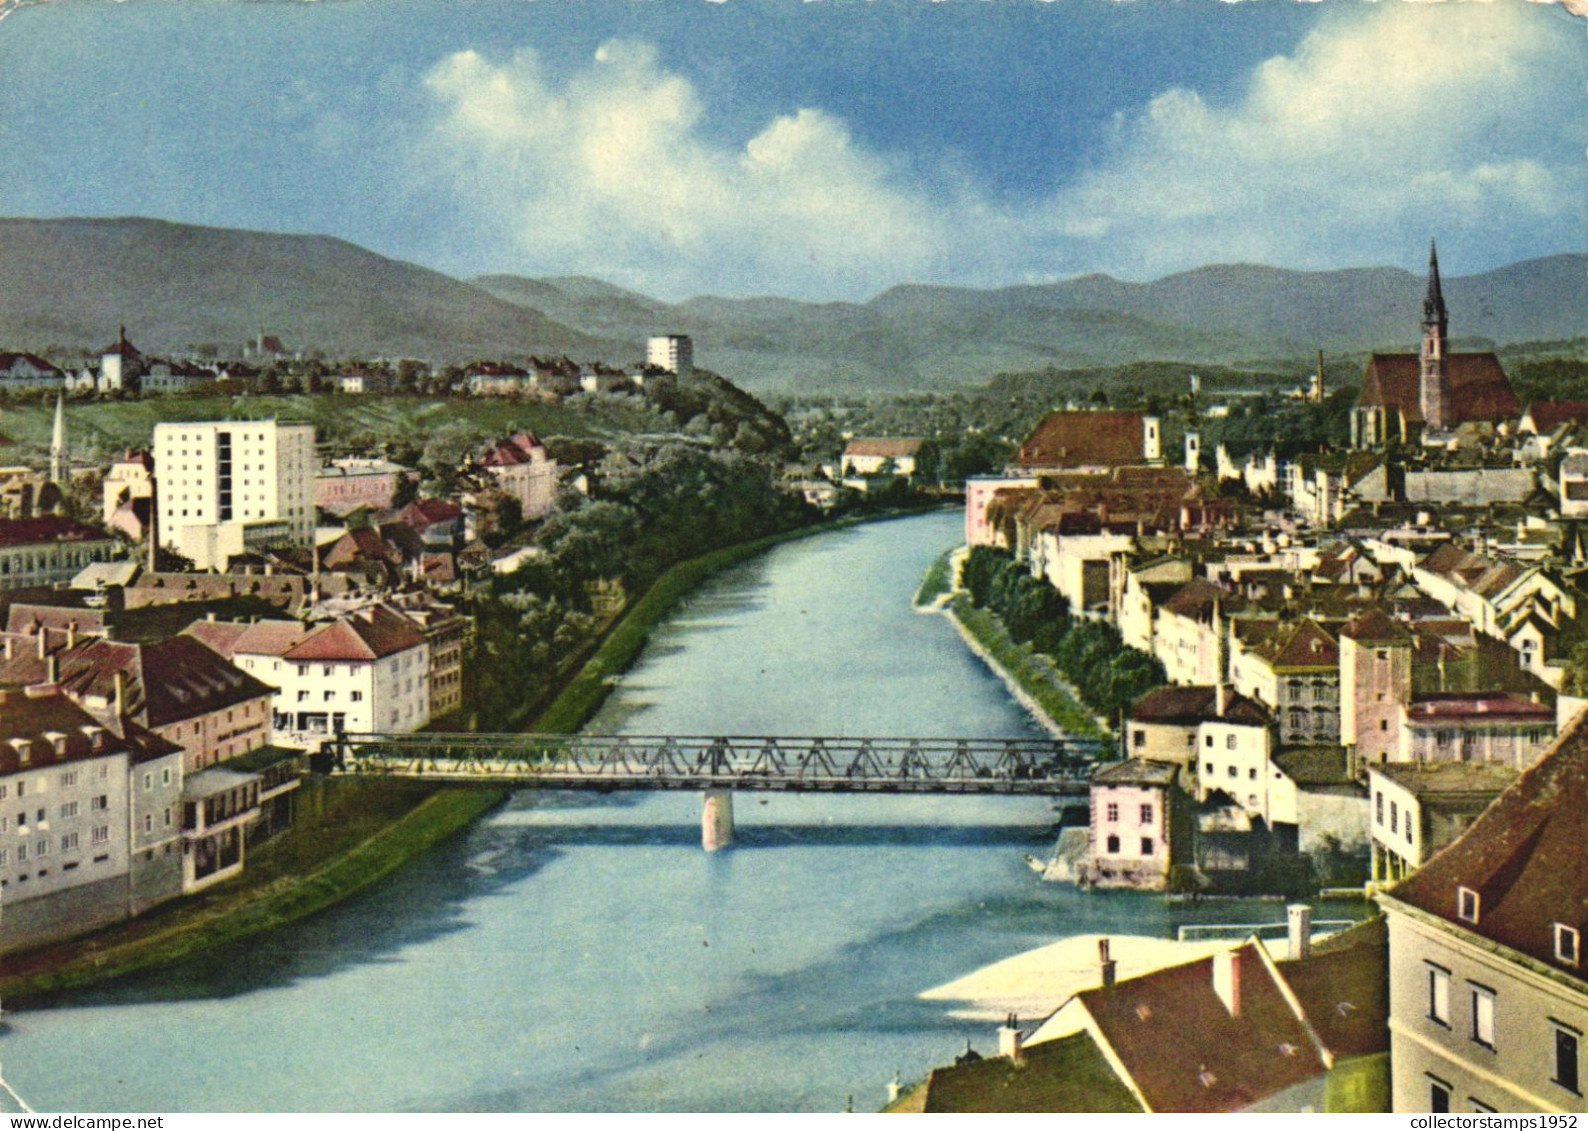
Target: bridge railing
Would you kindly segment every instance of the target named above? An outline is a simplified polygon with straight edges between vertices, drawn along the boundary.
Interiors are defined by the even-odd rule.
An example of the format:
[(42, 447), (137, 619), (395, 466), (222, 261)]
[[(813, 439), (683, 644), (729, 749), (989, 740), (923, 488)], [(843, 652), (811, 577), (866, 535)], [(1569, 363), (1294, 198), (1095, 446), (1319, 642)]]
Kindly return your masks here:
[(512, 777), (566, 787), (695, 788), (879, 788), (920, 789), (1001, 785), (1012, 791), (1032, 792), (1084, 782), (1110, 751), (1102, 742), (1081, 739), (801, 736), (462, 734), (341, 734), (323, 744), (320, 762), (341, 772), (437, 777)]

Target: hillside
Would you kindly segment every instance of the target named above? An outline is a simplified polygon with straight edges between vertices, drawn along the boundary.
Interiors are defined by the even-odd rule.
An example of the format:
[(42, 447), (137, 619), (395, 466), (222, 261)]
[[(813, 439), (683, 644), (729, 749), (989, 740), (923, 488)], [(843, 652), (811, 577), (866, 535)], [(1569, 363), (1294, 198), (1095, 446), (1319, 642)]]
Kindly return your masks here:
[[(0, 220), (0, 349), (67, 352), (103, 346), (124, 322), (134, 342), (151, 353), (179, 353), (209, 343), (228, 353), (263, 329), (293, 348), (340, 356), (412, 356), (445, 361), (551, 353), (624, 365), (642, 358), (645, 337), (664, 331), (694, 336), (697, 362), (752, 390), (857, 392), (947, 389), (978, 385), (1000, 372), (1099, 367), (1153, 360), (1304, 371), (1317, 348), (1337, 358), (1374, 349), (1410, 349), (1416, 344), (1423, 276), (1391, 267), (1309, 272), (1250, 265), (1214, 265), (1139, 284), (1094, 274), (1049, 284), (989, 289), (901, 284), (864, 303), (812, 303), (777, 297), (698, 297), (672, 304), (586, 276), (536, 278), (490, 274), (468, 283), (328, 237), (265, 234), (140, 220)], [(1558, 340), (1588, 335), (1588, 255), (1570, 254), (1523, 262), (1482, 274), (1444, 278), (1453, 336), (1459, 343)]]
[[(1208, 365), (1272, 365), (1276, 358), (1301, 372), (1317, 348), (1334, 355), (1415, 348), (1425, 278), (1394, 267), (1305, 272), (1250, 265), (1217, 265), (1136, 284), (1094, 274), (1051, 284), (991, 290), (901, 284), (865, 303), (805, 303), (774, 297), (735, 299), (705, 296), (669, 306), (629, 292), (579, 281), (494, 276), (479, 283), (509, 301), (528, 300), (585, 332), (637, 336), (659, 325), (695, 336), (698, 360), (759, 389), (933, 389), (974, 385), (997, 373), (1049, 368), (1087, 368), (1166, 359)], [(1572, 338), (1588, 333), (1588, 255), (1571, 254), (1524, 262), (1480, 275), (1444, 278), (1453, 336), (1462, 346)]]
[(214, 344), (227, 354), (263, 330), (280, 338), (289, 349), (318, 350), (333, 356), (409, 356), (455, 361), (512, 354), (560, 354), (624, 364), (640, 357), (644, 340), (610, 340), (569, 328), (527, 305), (507, 302), (473, 285), (425, 268), (385, 258), (339, 239), (199, 227), (140, 219), (0, 220), (1, 344), (10, 349), (94, 349), (113, 341), (121, 323), (139, 348), (156, 354), (182, 352), (195, 345)]

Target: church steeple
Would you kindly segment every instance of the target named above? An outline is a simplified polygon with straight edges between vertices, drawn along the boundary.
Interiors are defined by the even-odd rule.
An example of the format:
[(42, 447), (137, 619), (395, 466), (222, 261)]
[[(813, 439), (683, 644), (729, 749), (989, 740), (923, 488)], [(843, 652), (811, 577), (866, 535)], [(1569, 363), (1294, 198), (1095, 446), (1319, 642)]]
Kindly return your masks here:
[(1442, 293), (1436, 247), (1431, 240), (1427, 290), (1425, 298), (1420, 357), (1419, 400), (1426, 430), (1444, 432), (1451, 424), (1448, 370), (1446, 362), (1447, 348), (1448, 315)]
[(59, 392), (54, 416), (50, 454), (50, 480), (64, 491), (69, 488), (69, 461), (66, 443), (66, 436), (64, 414), (64, 392)]
[(1424, 305), (1424, 324), (1436, 323), (1443, 329), (1448, 323), (1447, 312), (1443, 298), (1435, 243), (1431, 240), (1427, 290)]

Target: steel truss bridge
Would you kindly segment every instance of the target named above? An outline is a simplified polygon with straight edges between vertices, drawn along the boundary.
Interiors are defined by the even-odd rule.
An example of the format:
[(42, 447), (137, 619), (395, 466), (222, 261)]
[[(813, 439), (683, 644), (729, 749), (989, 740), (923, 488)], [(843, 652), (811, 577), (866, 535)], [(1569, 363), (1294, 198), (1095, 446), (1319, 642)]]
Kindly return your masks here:
[(1109, 753), (1100, 741), (1074, 738), (1026, 739), (634, 735), (343, 733), (323, 742), (316, 766), (334, 772), (553, 789), (620, 789), (1053, 795), (1085, 792), (1090, 773)]

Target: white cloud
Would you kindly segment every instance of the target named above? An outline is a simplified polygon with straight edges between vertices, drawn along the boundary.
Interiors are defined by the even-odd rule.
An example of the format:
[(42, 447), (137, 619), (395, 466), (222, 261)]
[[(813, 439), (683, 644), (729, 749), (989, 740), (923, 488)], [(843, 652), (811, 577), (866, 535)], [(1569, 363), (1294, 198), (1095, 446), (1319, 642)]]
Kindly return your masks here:
[(716, 141), (705, 127), (710, 110), (688, 79), (665, 69), (653, 46), (609, 41), (568, 78), (554, 82), (533, 50), (496, 64), (468, 51), (442, 59), (424, 78), (440, 113), (421, 153), (428, 169), (448, 179), (457, 205), (456, 225), (497, 269), (594, 274), (671, 299), (697, 293), (780, 293), (815, 298), (859, 298), (907, 280), (987, 285), (1096, 269), (1143, 278), (1204, 263), (1243, 260), (1306, 268), (1415, 260), (1431, 234), (1473, 267), (1578, 245), (1585, 215), (1581, 27), (1514, 4), (1337, 4), (1293, 51), (1257, 65), (1234, 98), (1221, 102), (1184, 88), (1165, 88), (1143, 106), (1117, 114), (1108, 144), (1036, 199), (1006, 200), (947, 166), (926, 185), (902, 159), (860, 145), (844, 122), (820, 108), (795, 108), (736, 143)]
[(926, 269), (937, 253), (941, 226), (928, 199), (899, 185), (886, 159), (858, 147), (844, 124), (820, 110), (806, 108), (777, 118), (737, 149), (704, 141), (699, 127), (706, 111), (690, 82), (661, 68), (652, 46), (616, 40), (600, 46), (591, 65), (554, 90), (534, 53), (524, 50), (499, 67), (468, 51), (447, 57), (424, 80), (445, 110), (426, 151), (428, 161), (451, 172), (472, 219), (499, 224), (536, 270), (577, 269), (671, 291), (781, 289), (828, 295), (860, 293)]
[(1050, 213), (1063, 232), (1093, 237), (1071, 251), (1082, 260), (1138, 274), (1154, 274), (1203, 262), (1243, 259), (1301, 267), (1402, 259), (1405, 249), (1384, 244), (1415, 232), (1473, 242), (1529, 228), (1560, 235), (1583, 212), (1583, 163), (1571, 139), (1582, 134), (1580, 29), (1538, 16), (1515, 3), (1436, 6), (1384, 3), (1336, 8), (1291, 54), (1271, 58), (1255, 69), (1244, 91), (1231, 106), (1213, 107), (1194, 91), (1173, 88), (1158, 95), (1142, 112), (1121, 122), (1112, 148), (1092, 169), (1055, 193)]

